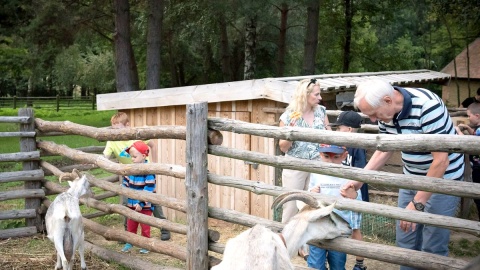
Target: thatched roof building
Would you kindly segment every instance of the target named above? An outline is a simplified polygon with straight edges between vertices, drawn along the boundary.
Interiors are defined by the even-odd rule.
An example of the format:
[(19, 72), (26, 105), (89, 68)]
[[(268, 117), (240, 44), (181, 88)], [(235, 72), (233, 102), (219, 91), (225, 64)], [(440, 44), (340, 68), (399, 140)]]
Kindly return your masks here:
[[(442, 88), (442, 99), (446, 102), (447, 106), (457, 107), (467, 97), (475, 96), (477, 89), (480, 88), (480, 38), (477, 38), (471, 43), (459, 54), (455, 58), (455, 64), (453, 60), (440, 71), (443, 73), (449, 74), (452, 78), (450, 84)], [(459, 99), (457, 93), (459, 93)]]

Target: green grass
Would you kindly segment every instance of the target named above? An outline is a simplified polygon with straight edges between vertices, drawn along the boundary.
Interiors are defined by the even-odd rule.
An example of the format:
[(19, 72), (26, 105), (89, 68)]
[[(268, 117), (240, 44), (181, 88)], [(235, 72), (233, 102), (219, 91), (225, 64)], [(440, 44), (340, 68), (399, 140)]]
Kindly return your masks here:
[[(34, 109), (35, 117), (40, 118), (46, 121), (68, 121), (79, 124), (96, 127), (105, 127), (110, 125), (110, 119), (114, 112), (112, 111), (87, 111), (63, 110), (57, 113), (55, 110), (39, 109)], [(75, 148), (89, 146), (100, 146), (105, 145), (105, 142), (100, 142), (94, 139), (78, 136), (66, 135), (68, 136), (53, 136), (38, 138), (36, 140), (52, 141), (58, 144), (62, 144), (71, 148)], [(19, 138), (11, 137), (0, 137), (0, 143), (1, 147), (0, 154), (9, 153), (20, 152), (20, 142)], [(15, 209), (24, 209), (25, 199), (3, 201), (0, 205), (0, 211), (5, 211)], [(22, 162), (2, 162), (0, 165), (0, 172), (9, 172), (22, 170)], [(59, 167), (73, 164), (73, 161), (57, 156), (41, 158)], [(16, 182), (9, 182), (0, 184), (0, 192), (14, 190), (23, 188), (24, 183), (20, 181)], [(0, 229), (14, 228), (24, 226), (24, 220), (5, 220), (0, 222)], [(15, 123), (0, 123), (0, 132), (18, 132), (20, 125)], [(10, 109), (0, 108), (0, 115), (5, 116), (18, 116), (18, 109)], [(90, 172), (97, 177), (104, 177), (111, 174), (102, 170), (98, 169)], [(49, 176), (45, 178), (54, 181), (58, 181), (57, 177)], [(111, 198), (106, 201), (113, 202), (118, 202), (118, 198)], [(49, 196), (52, 201), (55, 195)], [(67, 186), (66, 181), (62, 185)]]
[[(105, 127), (110, 125), (110, 119), (114, 112), (112, 111), (80, 111), (68, 110), (57, 112), (53, 110), (35, 109), (34, 111), (35, 117), (47, 121), (68, 121), (79, 124), (95, 127)], [(66, 136), (52, 136), (37, 138), (37, 140), (52, 141), (58, 144), (67, 146), (71, 148), (75, 148), (87, 146), (100, 146), (105, 145), (105, 142), (100, 142), (94, 139), (80, 136), (70, 135)], [(20, 140), (16, 137), (0, 137), (0, 145), (2, 145), (0, 153), (14, 153), (20, 151)], [(13, 123), (0, 123), (0, 132), (19, 132), (19, 124)], [(21, 170), (21, 166), (20, 163), (11, 163), (0, 163), (0, 172)], [(18, 116), (18, 109), (8, 109), (2, 108), (0, 111), (0, 115), (5, 116)], [(50, 162), (54, 162), (59, 160), (59, 157), (46, 157), (45, 159)]]
[(478, 240), (469, 240), (464, 238), (457, 241), (450, 241), (449, 245), (450, 253), (455, 256), (464, 257), (473, 257), (478, 256), (479, 253), (480, 255), (480, 241)]

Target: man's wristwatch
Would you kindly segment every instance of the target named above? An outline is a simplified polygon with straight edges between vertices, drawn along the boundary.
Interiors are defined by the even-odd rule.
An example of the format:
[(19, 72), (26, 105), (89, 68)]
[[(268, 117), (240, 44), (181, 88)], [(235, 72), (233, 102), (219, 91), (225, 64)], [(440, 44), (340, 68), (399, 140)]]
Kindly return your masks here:
[(411, 201), (415, 207), (415, 209), (418, 211), (422, 211), (423, 213), (425, 206), (425, 205), (420, 202), (416, 202), (413, 198), (412, 201)]

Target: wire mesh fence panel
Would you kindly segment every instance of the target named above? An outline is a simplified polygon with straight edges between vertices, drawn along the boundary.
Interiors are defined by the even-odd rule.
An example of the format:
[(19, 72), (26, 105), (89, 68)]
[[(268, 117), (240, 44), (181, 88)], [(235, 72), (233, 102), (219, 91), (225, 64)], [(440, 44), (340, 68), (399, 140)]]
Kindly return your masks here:
[(364, 237), (369, 237), (375, 239), (380, 239), (386, 242), (391, 243), (395, 243), (395, 219), (390, 218), (366, 213), (362, 213), (362, 217), (361, 232)]

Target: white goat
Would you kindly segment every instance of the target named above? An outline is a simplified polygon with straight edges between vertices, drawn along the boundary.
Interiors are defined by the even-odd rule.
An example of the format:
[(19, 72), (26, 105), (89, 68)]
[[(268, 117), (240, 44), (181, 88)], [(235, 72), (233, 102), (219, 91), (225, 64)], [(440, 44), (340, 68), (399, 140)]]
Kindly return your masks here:
[(211, 269), (213, 270), (287, 270), (294, 269), (290, 259), (297, 254), (300, 247), (311, 240), (333, 239), (341, 236), (345, 237), (351, 235), (351, 230), (349, 224), (342, 218), (332, 211), (336, 203), (326, 206), (308, 193), (300, 192), (287, 192), (277, 197), (273, 203), (272, 208), (276, 208), (291, 200), (299, 200), (303, 201), (307, 204), (286, 224), (281, 234), (275, 233), (261, 225), (257, 225), (243, 232), (234, 238), (228, 240), (224, 252), (222, 262)]
[(79, 197), (86, 194), (92, 195), (86, 175), (81, 176), (77, 171), (78, 178), (73, 181), (68, 181), (70, 188), (65, 192), (58, 195), (48, 208), (45, 219), (48, 238), (54, 243), (57, 253), (57, 261), (55, 269), (71, 270), (73, 268), (75, 251), (78, 249), (80, 256), (82, 269), (87, 269), (84, 258), (84, 232), (82, 220), (82, 215), (79, 206)]

